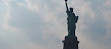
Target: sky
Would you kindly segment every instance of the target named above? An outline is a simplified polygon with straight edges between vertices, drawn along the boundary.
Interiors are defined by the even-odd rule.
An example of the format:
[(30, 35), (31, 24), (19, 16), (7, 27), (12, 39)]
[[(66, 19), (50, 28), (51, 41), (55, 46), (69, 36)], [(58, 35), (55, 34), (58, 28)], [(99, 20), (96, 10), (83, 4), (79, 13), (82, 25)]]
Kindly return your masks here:
[[(67, 18), (65, 4), (64, 0), (0, 0), (0, 49), (63, 49), (63, 44), (62, 40), (64, 40), (64, 37), (67, 36)], [(79, 15), (79, 19), (76, 25), (77, 27), (76, 32), (76, 36), (77, 36), (79, 41), (80, 41), (79, 45), (79, 49), (110, 49), (111, 47), (111, 18), (111, 0), (68, 0), (68, 6), (74, 8), (74, 12), (78, 17)]]

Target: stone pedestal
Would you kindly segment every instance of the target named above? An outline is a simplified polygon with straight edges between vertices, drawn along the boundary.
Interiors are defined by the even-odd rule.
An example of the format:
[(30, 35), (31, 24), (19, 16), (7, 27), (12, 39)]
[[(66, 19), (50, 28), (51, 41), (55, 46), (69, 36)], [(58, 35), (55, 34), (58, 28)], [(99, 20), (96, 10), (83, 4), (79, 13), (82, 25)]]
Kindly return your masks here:
[(63, 49), (78, 49), (78, 47), (79, 41), (78, 41), (76, 36), (65, 36), (65, 40), (63, 41), (64, 45)]

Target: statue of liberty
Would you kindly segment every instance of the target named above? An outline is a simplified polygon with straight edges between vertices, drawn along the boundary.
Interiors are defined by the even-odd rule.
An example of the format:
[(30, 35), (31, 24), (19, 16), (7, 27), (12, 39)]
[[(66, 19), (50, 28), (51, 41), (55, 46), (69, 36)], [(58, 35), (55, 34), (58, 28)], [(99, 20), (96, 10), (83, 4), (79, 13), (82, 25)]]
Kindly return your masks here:
[(66, 12), (68, 17), (67, 18), (68, 30), (68, 36), (75, 36), (75, 32), (77, 20), (78, 20), (78, 16), (74, 16), (76, 15), (73, 13), (73, 8), (69, 8), (71, 9), (69, 11), (67, 4), (67, 0), (65, 0), (66, 6), (66, 10), (67, 8)]

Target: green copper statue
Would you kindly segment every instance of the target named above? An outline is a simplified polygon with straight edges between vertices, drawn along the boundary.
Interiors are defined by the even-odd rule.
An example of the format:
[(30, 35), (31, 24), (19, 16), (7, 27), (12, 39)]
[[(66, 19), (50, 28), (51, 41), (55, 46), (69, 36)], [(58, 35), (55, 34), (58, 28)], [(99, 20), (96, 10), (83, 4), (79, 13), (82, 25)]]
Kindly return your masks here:
[(68, 36), (75, 36), (75, 32), (77, 20), (78, 20), (78, 16), (75, 16), (74, 12), (73, 14), (73, 8), (69, 8), (71, 9), (69, 11), (67, 4), (67, 0), (65, 0), (66, 6), (66, 10), (67, 8), (66, 12), (68, 17), (67, 19), (68, 29)]

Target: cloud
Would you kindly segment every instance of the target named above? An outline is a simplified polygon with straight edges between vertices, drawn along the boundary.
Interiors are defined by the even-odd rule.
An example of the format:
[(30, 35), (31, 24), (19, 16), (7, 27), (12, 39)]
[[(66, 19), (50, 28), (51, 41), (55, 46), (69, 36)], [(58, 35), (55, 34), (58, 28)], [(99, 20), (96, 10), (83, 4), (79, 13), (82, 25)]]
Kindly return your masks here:
[(107, 21), (107, 26), (106, 27), (107, 31), (106, 38), (108, 41), (111, 37), (111, 32), (110, 34), (111, 30), (110, 32), (111, 28), (111, 23), (108, 21), (111, 21), (109, 18), (110, 18), (111, 12), (110, 13), (111, 9), (110, 10), (111, 6), (109, 6), (111, 3), (111, 1), (110, 0), (106, 0), (106, 1), (103, 5), (103, 7), (106, 7), (102, 10), (104, 11), (102, 12), (106, 21)]
[[(18, 2), (13, 1), (9, 3), (8, 2), (10, 10), (9, 12), (10, 16), (10, 20), (7, 21), (7, 25), (11, 27), (7, 29), (0, 28), (4, 30), (4, 31), (1, 31), (1, 33), (4, 37), (2, 38), (1, 36), (1, 38), (5, 40), (0, 43), (6, 44), (5, 43), (10, 45), (4, 45), (4, 47), (8, 47), (4, 49), (10, 48), (8, 49), (20, 49), (18, 48), (23, 49), (31, 49), (35, 47), (35, 48), (39, 48), (39, 47), (43, 49), (43, 47), (49, 49), (49, 48), (53, 48), (55, 47), (50, 45), (54, 45), (51, 43), (53, 43), (56, 45), (54, 46), (61, 47), (57, 45), (59, 45), (58, 42), (59, 38), (55, 35), (52, 33), (56, 33), (54, 34), (58, 33), (57, 35), (61, 36), (59, 34), (60, 32), (56, 32), (56, 30), (53, 30), (54, 28), (57, 29), (57, 28), (59, 25), (57, 18), (55, 17), (53, 17), (54, 15), (53, 13), (50, 15), (44, 13), (46, 13), (48, 13), (46, 12), (44, 12), (44, 11), (40, 12), (39, 14), (38, 11), (30, 10), (30, 8), (28, 8), (25, 6), (20, 6), (16, 3)], [(46, 19), (44, 17), (46, 15), (46, 16), (50, 16), (49, 17), (49, 18)], [(2, 33), (4, 32), (5, 30), (6, 35)], [(63, 32), (65, 31), (61, 31), (61, 34)], [(44, 15), (43, 16), (42, 13), (43, 12)], [(47, 19), (53, 19), (51, 20), (50, 20)], [(53, 42), (56, 41), (57, 43)], [(53, 23), (57, 22), (56, 23), (56, 24)], [(49, 21), (44, 21), (47, 20)], [(29, 43), (34, 43), (32, 44)], [(49, 11), (48, 14), (49, 13), (50, 13)], [(52, 16), (52, 18), (50, 18), (51, 17)], [(55, 20), (54, 18), (55, 18), (56, 18)], [(49, 41), (50, 39), (50, 43)], [(46, 8), (46, 5), (45, 6)], [(50, 22), (51, 21), (53, 22)], [(52, 24), (54, 25), (51, 25)], [(53, 27), (54, 26), (56, 27)], [(14, 29), (11, 29), (12, 28)], [(12, 32), (9, 32), (10, 31)], [(44, 35), (45, 34), (47, 35)], [(51, 37), (52, 36), (54, 37)], [(25, 45), (27, 46), (24, 46)], [(31, 46), (32, 45), (34, 46)]]
[[(63, 48), (63, 44), (62, 41), (67, 34), (67, 18), (65, 9), (65, 5), (64, 1), (56, 0), (22, 0), (16, 1), (18, 0), (8, 0), (10, 1), (3, 0), (4, 8), (7, 7), (3, 17), (3, 20), (0, 20), (4, 23), (1, 23), (0, 30), (0, 39), (1, 39), (0, 43), (2, 43), (3, 47), (0, 48), (3, 49), (53, 49), (61, 49)], [(106, 43), (110, 42), (110, 21), (109, 17), (110, 13), (110, 9), (108, 10), (104, 9), (103, 6), (103, 5), (96, 5), (96, 7), (94, 7), (96, 2), (95, 0), (94, 1), (78, 0), (70, 0), (68, 3), (68, 5), (74, 7), (74, 11), (79, 17), (79, 19), (77, 25), (77, 31), (76, 35), (78, 36), (78, 40), (80, 41), (79, 48), (80, 46), (80, 49), (108, 49), (111, 47)], [(102, 4), (103, 2), (105, 7), (107, 5), (106, 3), (110, 0), (108, 0), (104, 3), (103, 0), (102, 0), (101, 4)], [(5, 27), (6, 25), (8, 29), (5, 29), (4, 25)], [(105, 10), (100, 10), (103, 9)], [(107, 40), (109, 41), (104, 41)], [(106, 39), (107, 38), (109, 39)]]
[(4, 4), (5, 5), (7, 9), (6, 10), (6, 14), (2, 15), (5, 17), (3, 17), (3, 21), (4, 21), (2, 25), (3, 25), (3, 28), (8, 29), (9, 28), (8, 23), (8, 22), (10, 18), (10, 8), (9, 3), (12, 1), (10, 0), (3, 0)]
[(109, 7), (110, 7), (111, 1), (110, 0), (106, 0), (106, 1), (104, 5), (104, 6)]

